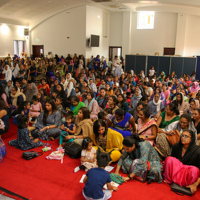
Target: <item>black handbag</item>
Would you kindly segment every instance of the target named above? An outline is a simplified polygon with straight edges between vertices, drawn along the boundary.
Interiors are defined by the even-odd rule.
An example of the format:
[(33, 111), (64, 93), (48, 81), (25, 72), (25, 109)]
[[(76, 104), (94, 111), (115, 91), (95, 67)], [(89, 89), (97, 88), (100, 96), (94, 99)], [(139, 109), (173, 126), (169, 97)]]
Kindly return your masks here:
[(27, 160), (29, 160), (42, 155), (44, 154), (41, 152), (29, 151), (31, 152), (24, 152), (22, 153), (22, 157)]
[(175, 183), (173, 183), (169, 186), (171, 186), (171, 190), (177, 194), (182, 196), (185, 195), (192, 196), (190, 188), (184, 187), (182, 187)]
[(73, 142), (70, 142), (66, 143), (64, 147), (65, 153), (66, 154), (70, 156), (70, 158), (80, 158), (81, 156), (82, 146), (80, 144)]
[(128, 129), (124, 127), (116, 124), (114, 125), (113, 126), (114, 130), (115, 129), (124, 131)]

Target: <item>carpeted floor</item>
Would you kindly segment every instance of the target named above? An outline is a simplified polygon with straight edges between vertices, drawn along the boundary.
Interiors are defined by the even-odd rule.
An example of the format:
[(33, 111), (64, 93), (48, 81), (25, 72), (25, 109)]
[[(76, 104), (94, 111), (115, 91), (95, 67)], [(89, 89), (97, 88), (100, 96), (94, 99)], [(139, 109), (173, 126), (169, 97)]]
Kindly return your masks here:
[[(8, 145), (8, 141), (16, 138), (17, 128), (15, 125), (11, 124), (9, 132), (2, 136), (7, 148), (7, 154), (3, 160), (4, 162), (0, 164), (0, 186), (31, 200), (82, 200), (82, 190), (85, 184), (79, 183), (82, 176), (86, 172), (80, 171), (76, 173), (73, 172), (74, 168), (80, 164), (80, 159), (72, 159), (65, 155), (63, 165), (60, 161), (54, 160), (48, 160), (44, 158), (51, 153), (50, 152), (46, 152), (41, 156), (29, 161), (23, 159), (22, 156), (23, 151), (15, 148)], [(119, 186), (119, 191), (113, 193), (112, 200), (128, 200), (132, 199), (139, 200), (145, 200), (149, 199), (156, 200), (185, 200), (189, 199), (196, 200), (200, 200), (200, 187), (193, 197), (184, 196), (180, 196), (174, 193), (170, 190), (170, 186), (164, 183), (159, 184), (157, 183), (153, 183), (149, 185), (133, 180), (130, 181)], [(52, 147), (55, 151), (58, 146), (58, 141), (51, 141)], [(35, 151), (41, 151), (42, 147), (35, 149)], [(1, 190), (0, 194), (2, 194)]]

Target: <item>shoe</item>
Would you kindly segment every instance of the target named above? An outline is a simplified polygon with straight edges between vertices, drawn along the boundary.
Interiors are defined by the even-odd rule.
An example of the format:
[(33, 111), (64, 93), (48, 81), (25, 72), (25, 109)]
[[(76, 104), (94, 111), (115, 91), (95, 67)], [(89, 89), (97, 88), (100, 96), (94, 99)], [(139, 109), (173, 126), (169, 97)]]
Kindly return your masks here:
[(77, 166), (74, 170), (74, 173), (78, 172), (80, 169), (79, 165), (78, 168)]

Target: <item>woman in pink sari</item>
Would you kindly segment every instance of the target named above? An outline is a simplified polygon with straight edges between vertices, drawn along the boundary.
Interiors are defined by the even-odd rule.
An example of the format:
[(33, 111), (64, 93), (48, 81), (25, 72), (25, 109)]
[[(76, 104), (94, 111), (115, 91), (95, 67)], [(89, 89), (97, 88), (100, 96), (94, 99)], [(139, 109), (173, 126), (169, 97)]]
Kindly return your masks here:
[(138, 112), (139, 119), (138, 120), (138, 131), (139, 137), (150, 142), (152, 146), (155, 146), (155, 141), (157, 134), (157, 127), (156, 123), (154, 119), (150, 119), (151, 111), (149, 107), (147, 106), (146, 106)]
[(200, 148), (196, 144), (196, 139), (194, 131), (186, 130), (182, 133), (180, 142), (176, 144), (172, 147), (172, 152), (171, 156), (167, 157), (164, 164), (163, 168), (164, 172), (163, 174), (165, 181), (169, 184), (175, 183), (181, 186), (185, 186), (191, 189), (191, 193), (193, 194), (197, 191), (197, 186), (200, 185), (200, 176), (199, 178), (200, 172), (199, 173), (200, 167)]

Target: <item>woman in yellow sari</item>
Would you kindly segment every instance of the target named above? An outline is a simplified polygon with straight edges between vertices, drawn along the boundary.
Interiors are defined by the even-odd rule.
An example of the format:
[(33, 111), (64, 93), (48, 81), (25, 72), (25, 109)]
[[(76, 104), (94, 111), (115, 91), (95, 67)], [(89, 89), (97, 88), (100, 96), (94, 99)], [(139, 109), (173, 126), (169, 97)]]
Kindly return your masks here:
[(107, 129), (106, 130), (106, 125), (104, 121), (102, 120), (97, 120), (94, 124), (93, 128), (93, 132), (94, 132), (91, 137), (92, 141), (93, 139), (93, 143), (96, 147), (97, 151), (98, 154), (98, 151), (109, 153), (112, 160), (114, 162), (118, 161), (121, 156), (120, 150), (122, 150), (123, 144), (122, 145), (123, 140), (123, 136), (118, 132), (109, 128)]

